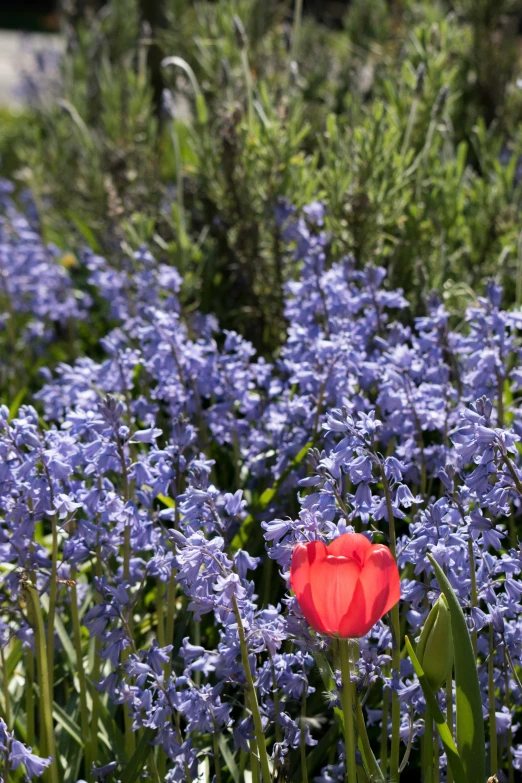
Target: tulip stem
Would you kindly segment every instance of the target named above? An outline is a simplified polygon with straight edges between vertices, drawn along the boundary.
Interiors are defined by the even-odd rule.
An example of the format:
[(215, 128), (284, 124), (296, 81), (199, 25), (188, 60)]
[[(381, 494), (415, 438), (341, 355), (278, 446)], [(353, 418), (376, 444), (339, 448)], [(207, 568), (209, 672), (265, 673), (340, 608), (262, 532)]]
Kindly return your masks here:
[(353, 713), (355, 701), (355, 684), (351, 682), (350, 673), (351, 668), (349, 642), (347, 639), (340, 639), (340, 655), (342, 684), (341, 701), (344, 719), (345, 753), (346, 751), (346, 783), (357, 783), (355, 748), (354, 715)]
[(433, 724), (432, 715), (430, 707), (426, 703), (424, 738), (424, 772), (423, 779), (424, 783), (433, 783), (433, 770), (434, 756), (433, 733)]

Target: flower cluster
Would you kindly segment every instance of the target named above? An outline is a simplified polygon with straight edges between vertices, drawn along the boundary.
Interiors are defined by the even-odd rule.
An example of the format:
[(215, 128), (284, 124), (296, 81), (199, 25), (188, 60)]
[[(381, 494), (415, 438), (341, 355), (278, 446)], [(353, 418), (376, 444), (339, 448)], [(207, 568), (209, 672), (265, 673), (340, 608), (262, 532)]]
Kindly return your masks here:
[[(220, 764), (230, 771), (268, 765), (281, 781), (296, 775), (308, 749), (324, 736), (333, 748), (339, 735), (333, 709), (341, 697), (337, 640), (311, 629), (290, 589), (290, 566), (296, 545), (312, 543), (318, 551), (343, 534), (357, 532), (367, 543), (387, 544), (401, 571), (400, 632), (416, 639), (439, 592), (428, 554), (444, 568), (466, 614), (476, 652), (485, 710), (496, 735), (498, 770), (522, 769), (522, 749), (516, 737), (522, 702), (518, 669), (522, 664), (522, 555), (517, 536), (522, 504), (521, 419), (516, 396), (522, 383), (522, 313), (501, 310), (501, 291), (492, 281), (458, 326), (435, 296), (423, 317), (411, 320), (403, 293), (386, 289), (384, 269), (370, 266), (360, 271), (351, 257), (331, 263), (322, 205), (313, 204), (301, 214), (282, 203), (279, 210), (282, 234), (299, 265), (300, 277), (286, 286), (287, 341), (272, 363), (257, 356), (251, 344), (235, 332), (221, 333), (214, 317), (184, 310), (179, 273), (144, 249), (122, 257), (116, 267), (87, 250), (79, 263), (95, 295), (106, 300), (112, 326), (94, 355), (48, 369), (31, 405), (0, 409), (0, 546), (4, 578), (0, 587), (2, 670), (5, 722), (0, 722), (0, 750), (4, 771), (23, 765), (30, 777), (66, 764), (59, 748), (66, 734), (83, 737), (81, 760), (72, 775), (120, 780), (140, 743), (149, 749), (140, 762), (155, 779), (195, 781), (209, 769), (219, 782)], [(5, 268), (5, 332), (11, 318), (26, 318), (17, 342), (45, 338), (48, 329), (83, 316), (90, 298), (79, 298), (53, 250), (43, 246), (35, 229), (15, 212), (7, 186), (3, 189), (5, 216), (0, 224), (0, 269)], [(379, 737), (383, 768), (387, 771), (389, 736), (394, 744), (392, 713), (406, 753), (415, 758), (424, 727), (425, 698), (408, 658), (401, 655), (394, 620), (375, 611), (363, 632), (352, 674), (370, 732)], [(56, 700), (68, 695), (70, 707), (59, 711), (54, 752), (43, 729), (45, 758), (35, 757), (34, 699), (22, 708), (27, 735), (18, 739), (10, 705), (21, 698), (20, 675), (45, 668)], [(341, 781), (345, 772), (344, 749), (330, 759), (317, 747), (316, 781)], [(452, 687), (439, 695), (441, 706), (452, 713)], [(316, 631), (327, 630), (325, 618), (307, 618)], [(7, 658), (18, 674), (7, 683)]]

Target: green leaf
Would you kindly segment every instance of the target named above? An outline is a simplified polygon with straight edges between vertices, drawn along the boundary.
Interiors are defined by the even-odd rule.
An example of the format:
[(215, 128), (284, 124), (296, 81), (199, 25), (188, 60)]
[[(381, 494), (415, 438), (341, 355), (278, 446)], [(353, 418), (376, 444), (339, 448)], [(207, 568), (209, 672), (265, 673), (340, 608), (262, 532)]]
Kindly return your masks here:
[[(314, 441), (310, 440), (302, 448), (283, 472), (281, 476), (271, 488), (267, 488), (261, 495), (255, 509), (254, 513), (264, 511), (276, 494), (282, 484), (293, 470), (301, 464), (312, 446)], [(254, 518), (253, 514), (249, 514), (243, 522), (240, 530), (232, 541), (231, 546), (232, 551), (234, 552), (243, 547), (248, 540), (249, 532), (254, 522)]]
[(11, 421), (15, 417), (24, 398), (28, 390), (27, 387), (23, 387), (23, 388), (19, 390), (9, 408), (8, 421)]
[(218, 736), (218, 743), (219, 749), (222, 755), (227, 768), (235, 783), (240, 783), (240, 772), (233, 755), (229, 748), (224, 735), (221, 732)]
[[(59, 783), (58, 759), (56, 755), (52, 708), (52, 698), (49, 680), (45, 628), (40, 603), (40, 596), (34, 584), (28, 580), (22, 582), (22, 588), (26, 600), (28, 617), (34, 631), (34, 641), (37, 669), (37, 674), (40, 696), (41, 717), (42, 725), (41, 745), (40, 749), (43, 755), (50, 755), (54, 758), (49, 768), (48, 777), (49, 783)], [(45, 746), (42, 739), (45, 738)]]
[[(439, 707), (435, 696), (430, 686), (425, 674), (408, 637), (406, 635), (405, 640), (407, 649), (415, 671), (417, 675), (427, 703), (430, 709), (442, 742), (444, 746), (451, 769), (456, 783), (475, 783), (475, 777), (468, 780), (459, 754), (448, 726)], [(477, 777), (477, 783), (484, 778), (478, 779)]]
[[(125, 749), (124, 736), (116, 721), (104, 701), (101, 697), (98, 702), (99, 714), (99, 721), (105, 732), (99, 732), (99, 736), (106, 747), (112, 750), (113, 754), (123, 759), (125, 755)], [(87, 682), (92, 690), (96, 687), (88, 674), (87, 676)]]
[(7, 677), (8, 681), (10, 680), (14, 672), (16, 667), (21, 659), (23, 654), (23, 650), (22, 643), (18, 639), (14, 639), (13, 647), (7, 659), (6, 663)]
[[(77, 664), (76, 655), (70, 635), (67, 631), (58, 613), (55, 617), (55, 630), (61, 644), (72, 675), (76, 675), (77, 669)], [(45, 593), (40, 596), (41, 603), (45, 611), (48, 612), (49, 604), (49, 596)], [(75, 685), (78, 692), (79, 692), (79, 684), (76, 677), (75, 679)]]
[(82, 731), (79, 725), (55, 702), (53, 702), (53, 716), (57, 724), (61, 725), (63, 728), (76, 743), (82, 748), (84, 747), (84, 740), (82, 736)]
[(158, 494), (157, 499), (166, 506), (170, 508), (174, 508), (175, 506), (175, 502), (173, 499), (166, 496), (162, 494)]
[(428, 555), (440, 587), (446, 598), (450, 610), (454, 651), (456, 694), (456, 730), (458, 751), (469, 783), (479, 782), (486, 779), (485, 738), (481, 696), (475, 655), (465, 617), (457, 597), (442, 569), (432, 556)]
[(96, 238), (91, 229), (83, 219), (76, 214), (67, 210), (66, 214), (69, 219), (75, 226), (79, 232), (87, 242), (91, 250), (98, 254), (101, 252), (100, 246)]
[(147, 728), (144, 733), (130, 760), (126, 765), (121, 776), (121, 783), (134, 783), (138, 779), (149, 754), (152, 750), (151, 742), (154, 738), (155, 733), (153, 729)]

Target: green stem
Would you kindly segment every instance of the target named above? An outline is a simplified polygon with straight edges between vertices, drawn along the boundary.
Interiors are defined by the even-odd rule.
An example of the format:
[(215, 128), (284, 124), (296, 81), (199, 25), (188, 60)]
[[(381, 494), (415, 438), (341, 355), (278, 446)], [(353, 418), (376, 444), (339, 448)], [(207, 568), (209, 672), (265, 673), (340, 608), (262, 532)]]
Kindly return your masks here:
[[(176, 578), (176, 570), (172, 569), (170, 573), (167, 591), (167, 614), (166, 619), (165, 642), (168, 645), (172, 644), (173, 640), (176, 609), (176, 593), (177, 589)], [(172, 669), (172, 662), (170, 658), (166, 668), (166, 676), (169, 677)]]
[[(181, 716), (179, 712), (175, 712), (175, 722), (177, 737), (179, 744), (182, 745), (183, 743), (183, 739), (181, 729)], [(188, 764), (184, 760), (185, 780), (186, 783), (192, 783), (192, 778), (189, 771)]]
[(388, 763), (388, 722), (390, 695), (390, 691), (387, 687), (383, 694), (382, 724), (380, 742), (380, 763), (383, 774), (386, 775)]
[[(158, 643), (160, 647), (164, 647), (166, 645), (165, 638), (165, 613), (164, 609), (165, 601), (166, 589), (164, 582), (158, 579), (157, 582), (156, 592), (157, 598), (157, 631)], [(165, 780), (167, 759), (164, 749), (160, 746), (158, 749), (158, 776), (161, 781)]]
[(26, 695), (26, 731), (27, 745), (32, 748), (35, 743), (35, 718), (34, 695), (34, 656), (32, 651), (28, 650), (26, 654), (26, 664), (25, 668), (26, 680), (25, 697)]
[[(129, 712), (128, 706), (123, 703), (125, 735), (125, 750), (129, 760), (135, 751), (135, 736), (132, 725), (133, 723), (132, 717)], [(126, 525), (124, 529), (124, 545), (123, 574), (124, 580), (128, 583), (130, 576), (131, 540), (131, 530), (130, 525)], [(123, 664), (131, 653), (128, 647), (121, 652), (122, 662)], [(129, 612), (129, 616), (128, 620), (129, 630), (132, 634), (133, 619), (132, 616), (132, 607)]]
[(345, 752), (346, 758), (346, 783), (357, 783), (355, 748), (354, 716), (353, 712), (355, 700), (355, 685), (351, 682), (350, 675), (350, 656), (349, 643), (347, 639), (340, 639), (340, 653), (341, 675), (342, 682), (341, 701), (344, 719)]
[(438, 736), (436, 732), (434, 738), (434, 764), (433, 779), (434, 783), (440, 783), (440, 768), (439, 749)]
[(233, 598), (233, 606), (237, 624), (240, 644), (242, 663), (244, 669), (246, 680), (246, 689), (254, 725), (254, 729), (262, 775), (263, 783), (271, 783), (271, 777), (265, 739), (257, 697), (249, 661), (247, 644), (242, 620), (235, 595)]
[(185, 262), (186, 236), (187, 238), (184, 199), (183, 163), (176, 121), (172, 120), (171, 137), (175, 157), (176, 173), (176, 195), (178, 215), (178, 239), (181, 252), (181, 268), (185, 270)]
[(11, 727), (11, 710), (9, 688), (6, 659), (3, 645), (0, 640), (0, 659), (2, 667), (2, 674), (5, 709), (5, 720), (9, 730)]
[(72, 581), (70, 597), (71, 603), (71, 615), (73, 628), (74, 648), (75, 646), (78, 679), (80, 688), (80, 712), (81, 724), (85, 749), (85, 777), (88, 782), (91, 778), (91, 768), (93, 760), (91, 756), (90, 725), (87, 703), (87, 686), (84, 667), (80, 625), (78, 609), (78, 604), (76, 584), (75, 580), (76, 576), (75, 569), (72, 569), (71, 576)]
[[(91, 758), (95, 764), (98, 759), (98, 726), (100, 710), (100, 693), (93, 683), (91, 692), (92, 694), (92, 705), (91, 728), (90, 736), (91, 738)], [(92, 671), (92, 682), (96, 683), (100, 680), (101, 666), (101, 641), (98, 636), (94, 638), (94, 659)], [(95, 573), (97, 578), (101, 578), (102, 574), (102, 559), (101, 546), (97, 543), (95, 563)], [(102, 599), (95, 593), (95, 600), (98, 602)]]
[[(400, 760), (400, 705), (398, 693), (392, 689), (391, 702), (392, 736), (391, 741), (390, 766), (390, 779), (398, 783), (400, 776), (399, 768)], [(391, 610), (392, 644), (392, 671), (398, 678), (400, 675), (400, 631), (399, 608), (397, 603)], [(396, 535), (390, 489), (386, 475), (384, 465), (380, 462), (381, 477), (385, 496), (389, 528), (390, 548), (392, 554), (396, 560)]]
[(433, 724), (432, 715), (430, 707), (426, 703), (425, 720), (424, 741), (423, 745), (424, 749), (423, 760), (423, 779), (424, 783), (433, 783), (433, 770), (434, 754), (433, 731)]
[[(192, 617), (191, 625), (193, 642), (195, 646), (201, 646), (201, 622), (197, 621)], [(196, 671), (194, 675), (194, 680), (196, 687), (200, 687), (201, 683), (201, 671)]]
[(53, 514), (51, 518), (52, 522), (52, 551), (51, 555), (52, 559), (50, 583), (49, 588), (48, 630), (47, 645), (48, 667), (49, 684), (51, 695), (53, 694), (54, 662), (54, 622), (56, 607), (57, 592), (58, 584), (57, 580), (58, 576), (58, 528), (56, 514)]
[[(452, 674), (450, 674), (446, 682), (446, 721), (451, 735), (453, 736), (454, 721), (453, 708), (453, 685)], [(446, 783), (453, 783), (453, 775), (450, 767), (448, 764), (446, 774)]]
[(245, 82), (245, 86), (247, 97), (248, 127), (250, 132), (253, 132), (254, 120), (253, 95), (253, 89), (247, 52), (246, 48), (241, 48), (241, 60)]
[(384, 775), (379, 766), (374, 756), (369, 740), (365, 723), (364, 715), (358, 695), (356, 693), (356, 720), (359, 743), (368, 769), (368, 773), (371, 781), (377, 783), (385, 780)]
[[(507, 731), (507, 755), (508, 777), (508, 783), (514, 783), (514, 772), (512, 754), (511, 750), (512, 746), (512, 732), (510, 726)], [(508, 667), (506, 655), (506, 647), (504, 644), (504, 696), (505, 706), (510, 710), (510, 695), (509, 680)]]
[(414, 126), (416, 121), (419, 103), (419, 99), (415, 96), (412, 101), (408, 118), (407, 126), (402, 146), (400, 155), (402, 160), (405, 155), (410, 145), (411, 137)]
[(489, 711), (490, 747), (490, 773), (491, 777), (495, 776), (498, 770), (498, 764), (496, 716), (495, 693), (494, 670), (494, 653), (495, 651), (493, 626), (490, 623), (489, 634), (489, 648), (488, 671), (488, 689)]
[(306, 709), (307, 687), (307, 683), (304, 679), (303, 686), (303, 691), (301, 705), (301, 722), (300, 747), (301, 769), (301, 779), (302, 783), (308, 783), (308, 775), (306, 757), (306, 736), (305, 731)]
[(222, 778), (221, 777), (220, 757), (219, 753), (218, 738), (217, 729), (216, 726), (213, 735), (213, 752), (214, 756), (215, 778), (214, 777), (215, 783), (221, 783)]
[[(474, 557), (473, 542), (470, 536), (468, 540), (468, 547), (471, 583), (471, 603), (472, 607), (478, 607), (478, 594), (476, 580), (475, 560)], [(475, 655), (477, 654), (477, 632), (472, 630), (471, 635), (472, 644)]]
[(159, 578), (156, 582), (156, 622), (158, 643), (160, 647), (165, 647), (165, 620), (164, 616), (165, 598), (165, 584)]
[(504, 426), (504, 382), (502, 377), (498, 371), (497, 374), (497, 426), (503, 428)]
[[(155, 783), (163, 783), (164, 779), (160, 777), (159, 771), (156, 762), (156, 760), (153, 753), (151, 751), (150, 758), (150, 765), (153, 779)], [(219, 781), (216, 782), (219, 783)]]
[(52, 711), (53, 702), (49, 679), (49, 672), (44, 623), (40, 605), (38, 592), (34, 584), (26, 580), (22, 585), (26, 597), (28, 616), (34, 631), (37, 668), (40, 698), (40, 707), (43, 723), (40, 744), (40, 754), (43, 756), (52, 755), (52, 761), (48, 769), (47, 774), (49, 783), (58, 783), (59, 779), (58, 768), (58, 763), (55, 745)]
[(290, 58), (291, 62), (296, 61), (297, 57), (300, 33), (302, 21), (303, 0), (296, 0), (295, 3), (294, 17), (292, 35), (292, 41)]
[[(274, 663), (271, 655), (269, 651), (272, 676), (273, 688), (272, 696), (273, 698), (275, 715), (278, 715), (280, 711), (279, 700), (279, 691)], [(283, 739), (281, 728), (280, 724), (276, 721), (274, 726), (276, 742), (281, 743)], [(305, 689), (303, 694), (305, 714), (306, 716), (306, 691), (307, 685), (305, 676), (303, 671), (303, 676), (305, 684)], [(302, 711), (303, 709), (303, 702), (302, 704)]]
[(256, 752), (257, 749), (255, 740), (250, 740), (249, 744), (250, 750), (250, 761), (251, 767), (252, 783), (260, 783), (259, 764)]
[[(133, 721), (126, 704), (123, 703), (125, 735), (125, 749), (128, 760), (132, 757), (136, 747), (135, 738), (132, 726)], [(131, 539), (131, 527), (128, 523), (124, 529), (123, 556), (123, 577), (126, 582), (130, 581)], [(130, 487), (129, 483), (126, 458), (123, 445), (118, 438), (118, 450), (122, 472), (124, 501), (128, 502), (130, 495)], [(129, 612), (128, 623), (129, 631), (132, 638), (133, 633), (133, 624), (132, 607)], [(128, 646), (121, 655), (123, 665), (131, 652)]]
[(513, 676), (515, 680), (520, 691), (522, 692), (522, 683), (518, 674), (514, 663), (506, 644), (504, 644), (505, 655)]
[(516, 486), (518, 492), (522, 497), (522, 484), (518, 476), (514, 466), (510, 458), (506, 455), (504, 455), (503, 460), (511, 475)]

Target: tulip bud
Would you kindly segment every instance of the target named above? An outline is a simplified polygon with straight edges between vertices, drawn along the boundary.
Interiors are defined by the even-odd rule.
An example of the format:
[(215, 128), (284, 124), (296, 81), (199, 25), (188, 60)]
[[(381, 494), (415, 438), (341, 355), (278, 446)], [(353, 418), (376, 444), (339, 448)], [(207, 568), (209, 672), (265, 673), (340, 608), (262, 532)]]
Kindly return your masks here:
[(450, 674), (453, 661), (453, 651), (450, 614), (445, 597), (442, 594), (432, 608), (423, 627), (417, 647), (417, 656), (429, 683), (433, 690), (438, 690)]

